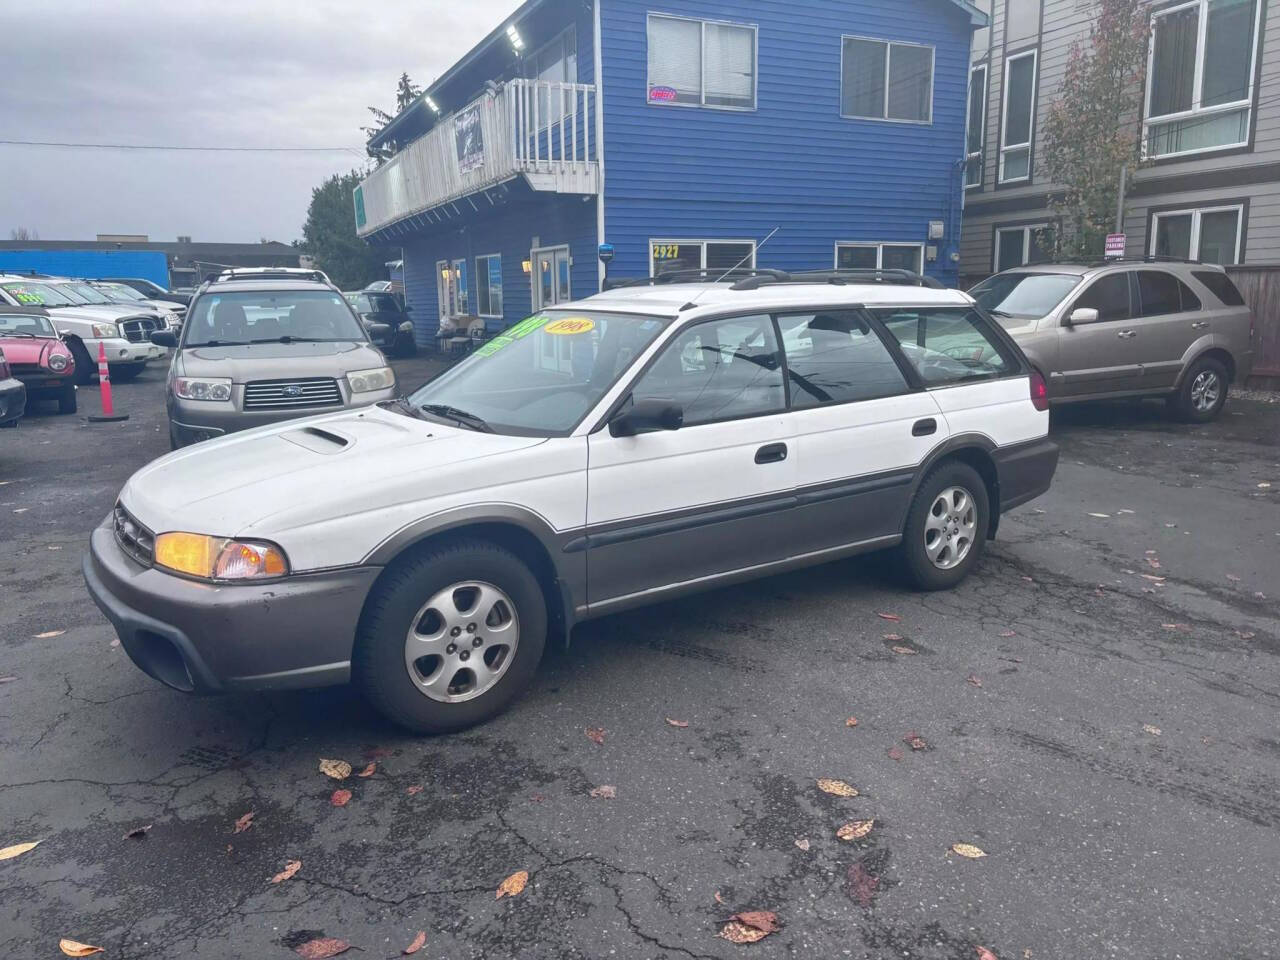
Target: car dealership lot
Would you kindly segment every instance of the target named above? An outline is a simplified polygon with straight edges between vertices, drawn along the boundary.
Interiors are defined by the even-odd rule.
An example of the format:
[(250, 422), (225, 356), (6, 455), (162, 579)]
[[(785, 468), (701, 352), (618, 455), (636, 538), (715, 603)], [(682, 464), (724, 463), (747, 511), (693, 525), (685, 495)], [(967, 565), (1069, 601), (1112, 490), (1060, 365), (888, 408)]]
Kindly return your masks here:
[[(39, 848), (0, 864), (0, 954), (18, 957), (55, 955), (60, 936), (105, 946), (109, 957), (290, 957), (289, 946), (324, 935), (390, 958), (426, 930), (425, 957), (773, 956), (970, 958), (981, 944), (1002, 958), (1059, 957), (1277, 956), (1280, 907), (1280, 660), (1280, 405), (1232, 398), (1220, 422), (1193, 428), (1167, 422), (1160, 404), (1090, 406), (1054, 414), (1063, 457), (1051, 493), (1008, 516), (976, 575), (951, 593), (922, 596), (903, 589), (872, 555), (585, 624), (569, 650), (549, 653), (530, 694), (490, 724), (459, 736), (413, 739), (388, 726), (346, 690), (198, 700), (166, 690), (132, 666), (83, 588), (79, 562), (89, 534), (131, 472), (168, 449), (159, 366), (114, 392), (128, 423), (95, 425), (38, 409), (0, 439), (0, 609), (0, 780), (0, 846), (41, 839)], [(715, 937), (736, 910), (776, 910), (783, 928), (750, 948)], [(322, 757), (376, 769), (339, 784), (317, 771)], [(865, 839), (843, 843), (834, 834), (846, 821), (875, 819)], [(521, 869), (532, 878), (519, 896), (495, 899), (498, 884)], [(861, 795), (840, 799), (816, 788), (821, 776), (849, 781)], [(404, 386), (422, 379), (431, 359), (396, 362)], [(953, 843), (975, 844), (989, 855), (972, 861), (946, 852)], [(96, 388), (81, 388), (80, 415), (97, 412)], [(271, 884), (291, 859), (302, 862), (293, 878)], [(330, 803), (335, 787), (352, 791), (344, 808)], [(236, 820), (252, 811), (252, 827), (234, 834)], [(616, 787), (615, 799), (590, 796), (601, 785)]]

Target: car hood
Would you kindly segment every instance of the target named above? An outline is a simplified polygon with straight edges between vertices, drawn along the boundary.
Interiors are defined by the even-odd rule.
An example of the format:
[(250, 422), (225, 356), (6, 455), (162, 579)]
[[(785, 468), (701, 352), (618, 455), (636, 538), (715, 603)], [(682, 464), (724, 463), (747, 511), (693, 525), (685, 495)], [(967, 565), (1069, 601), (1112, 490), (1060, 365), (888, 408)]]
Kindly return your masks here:
[(378, 350), (366, 342), (344, 341), (316, 343), (274, 343), (219, 347), (183, 347), (175, 372), (182, 376), (199, 377), (226, 377), (237, 383), (266, 379), (325, 377), (339, 378), (349, 372), (385, 366), (387, 361)]
[(149, 309), (161, 312), (170, 312), (181, 314), (185, 312), (187, 308), (183, 303), (152, 299), (144, 299), (136, 302)]
[(1005, 331), (1015, 338), (1035, 332), (1038, 324), (1042, 318), (1034, 317), (1022, 317), (993, 315), (993, 317)]
[(451, 467), (545, 443), (544, 439), (481, 433), (418, 419), (376, 407), (282, 422), (191, 446), (160, 458), (133, 475), (120, 494), (121, 503), (153, 532), (184, 531), (224, 536), (258, 536), (271, 539), (292, 528), (332, 517), (346, 517), (400, 502), (421, 501), (426, 490), (443, 493), (464, 479), (442, 482)]
[(128, 317), (151, 316), (151, 311), (124, 308), (117, 305), (76, 305), (74, 306), (55, 306), (46, 308), (57, 327), (57, 320), (88, 322), (109, 322), (114, 323)]
[(40, 364), (55, 351), (70, 356), (66, 348), (58, 349), (62, 342), (56, 338), (46, 337), (34, 338), (0, 336), (0, 348), (9, 364)]

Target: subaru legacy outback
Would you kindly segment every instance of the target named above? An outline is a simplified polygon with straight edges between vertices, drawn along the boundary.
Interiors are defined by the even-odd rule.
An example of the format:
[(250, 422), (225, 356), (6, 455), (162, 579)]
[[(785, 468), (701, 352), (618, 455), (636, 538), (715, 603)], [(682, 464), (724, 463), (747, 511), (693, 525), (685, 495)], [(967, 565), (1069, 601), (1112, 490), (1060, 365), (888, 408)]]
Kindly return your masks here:
[(723, 282), (665, 282), (619, 289), (540, 313), (507, 330), (406, 398), (251, 430), (167, 455), (134, 474), (92, 539), (83, 567), (88, 587), (139, 668), (174, 689), (198, 692), (316, 686), (353, 680), (386, 717), (417, 732), (455, 730), (495, 715), (531, 681), (549, 635), (566, 636), (576, 622), (675, 596), (868, 551), (895, 548), (909, 581), (926, 590), (954, 587), (973, 569), (1003, 512), (1046, 491), (1057, 464), (1042, 383), (1008, 335), (966, 296), (897, 272), (804, 276), (755, 271)]

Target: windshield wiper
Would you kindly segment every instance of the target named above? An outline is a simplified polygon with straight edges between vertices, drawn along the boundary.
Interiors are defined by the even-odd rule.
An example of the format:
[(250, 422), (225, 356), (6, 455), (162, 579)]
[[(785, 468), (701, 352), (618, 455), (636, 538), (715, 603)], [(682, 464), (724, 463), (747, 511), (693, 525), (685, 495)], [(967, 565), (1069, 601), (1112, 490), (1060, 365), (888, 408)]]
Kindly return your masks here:
[(1014, 318), (1015, 315), (1006, 311), (996, 308), (988, 308), (988, 313), (994, 316), (1009, 318)]
[(0, 331), (0, 336), (5, 337), (15, 337), (37, 338), (36, 335), (26, 331)]
[(381, 401), (376, 404), (379, 408), (389, 408), (393, 407), (397, 408), (405, 414), (416, 419), (427, 420), (422, 411), (409, 402), (406, 398), (399, 397), (391, 400)]
[(219, 340), (211, 340), (203, 343), (193, 344), (186, 344), (187, 347), (212, 347), (235, 346), (248, 345), (247, 341)]
[(425, 412), (440, 417), (453, 420), (464, 426), (467, 426), (480, 432), (492, 433), (493, 429), (485, 420), (468, 412), (452, 406), (441, 404), (427, 404), (419, 408)]
[(299, 337), (287, 334), (278, 337), (261, 339), (255, 339), (248, 342), (252, 344), (279, 343), (287, 344), (291, 343), (314, 342), (335, 342), (326, 339), (306, 337)]

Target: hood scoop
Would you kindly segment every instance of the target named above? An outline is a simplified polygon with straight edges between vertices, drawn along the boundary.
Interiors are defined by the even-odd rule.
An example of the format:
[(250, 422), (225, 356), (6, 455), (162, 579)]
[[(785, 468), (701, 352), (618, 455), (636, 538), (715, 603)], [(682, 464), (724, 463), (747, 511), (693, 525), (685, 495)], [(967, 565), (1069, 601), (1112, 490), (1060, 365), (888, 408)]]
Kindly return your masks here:
[(338, 433), (316, 426), (311, 426), (301, 429), (287, 432), (280, 435), (284, 439), (299, 446), (318, 454), (329, 455), (339, 453), (354, 443), (352, 439)]

